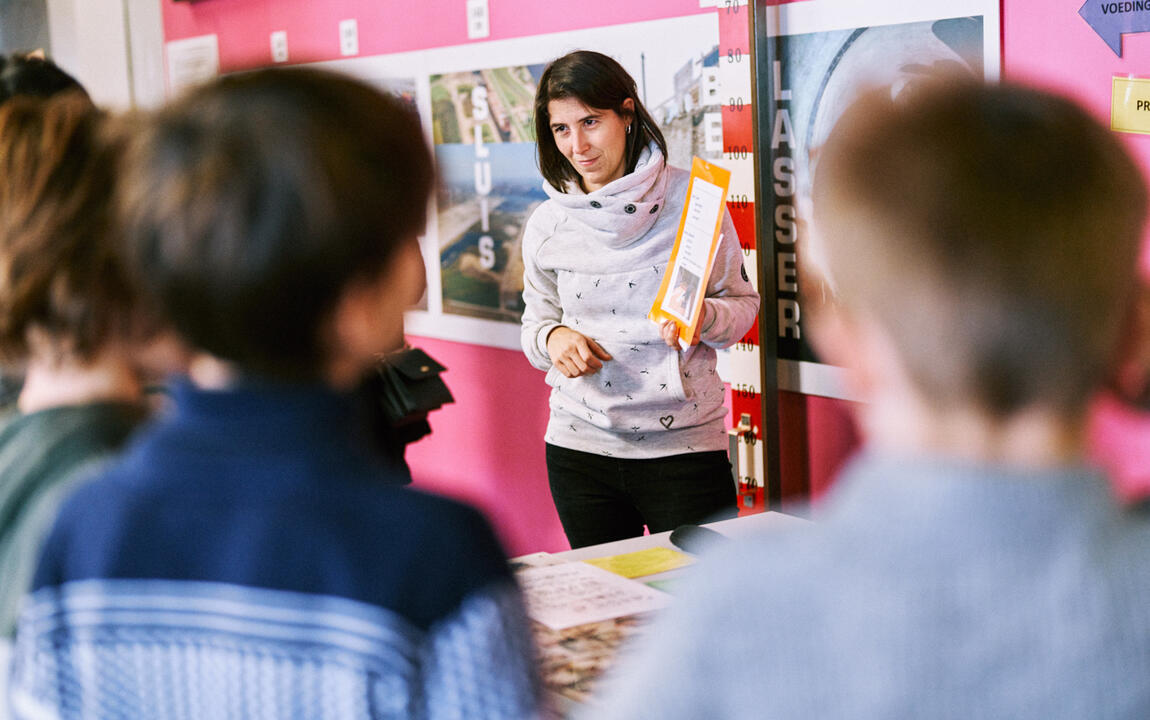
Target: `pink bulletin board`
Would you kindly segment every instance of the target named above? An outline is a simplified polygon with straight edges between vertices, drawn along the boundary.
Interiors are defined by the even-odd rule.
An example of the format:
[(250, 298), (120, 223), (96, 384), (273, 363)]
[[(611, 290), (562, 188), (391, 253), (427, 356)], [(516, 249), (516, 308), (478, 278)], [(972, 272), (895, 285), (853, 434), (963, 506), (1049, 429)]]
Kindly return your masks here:
[[(200, 0), (196, 2), (174, 2), (166, 0), (162, 9), (166, 41), (213, 33), (219, 37), (221, 71), (272, 63), (269, 35), (275, 31), (287, 31), (292, 63), (340, 59), (338, 22), (352, 17), (358, 21), (360, 57), (473, 43), (467, 34), (464, 0), (429, 0), (422, 2), (387, 0)], [(701, 12), (700, 0), (586, 0), (575, 5), (562, 5), (536, 0), (490, 0), (490, 34), (483, 42), (688, 15)]]
[[(1004, 39), (1004, 70), (1006, 79), (1051, 90), (1072, 97), (1083, 104), (1109, 126), (1111, 97), (1111, 81), (1114, 76), (1150, 77), (1150, 33), (1125, 35), (1122, 44), (1122, 57), (1118, 57), (1078, 13), (1083, 0), (1004, 0), (1003, 17)], [(1091, 443), (1095, 458), (1109, 469), (1116, 479), (1119, 492), (1125, 498), (1143, 497), (1150, 493), (1150, 413), (1123, 406), (1110, 398), (1102, 398), (1095, 404), (1091, 429)], [(1139, 160), (1146, 174), (1150, 178), (1150, 135), (1120, 134), (1129, 149)], [(1150, 283), (1150, 239), (1149, 235), (1143, 246), (1141, 269), (1145, 281)]]
[[(1004, 77), (1009, 80), (1043, 88), (1069, 96), (1084, 104), (1109, 126), (1112, 76), (1150, 77), (1150, 33), (1125, 35), (1123, 41), (1123, 55), (1120, 59), (1078, 13), (1083, 0), (1003, 0)], [(1150, 177), (1150, 136), (1121, 134), (1127, 145), (1140, 161)], [(1144, 247), (1142, 267), (1144, 276), (1150, 279), (1150, 236)]]
[[(1078, 13), (1082, 0), (1004, 0), (1003, 15), (1004, 45), (1004, 74), (1007, 79), (1044, 88), (1067, 95), (1082, 103), (1108, 124), (1111, 99), (1111, 80), (1113, 76), (1150, 77), (1150, 34), (1124, 35), (1122, 57), (1118, 57)], [(1128, 498), (1150, 493), (1150, 414), (1123, 407), (1107, 397), (1096, 403), (1091, 431), (1091, 440), (1096, 458), (1116, 476), (1120, 493)], [(1122, 138), (1150, 177), (1150, 136), (1122, 134)], [(1148, 237), (1142, 257), (1142, 276), (1150, 283), (1150, 241)]]

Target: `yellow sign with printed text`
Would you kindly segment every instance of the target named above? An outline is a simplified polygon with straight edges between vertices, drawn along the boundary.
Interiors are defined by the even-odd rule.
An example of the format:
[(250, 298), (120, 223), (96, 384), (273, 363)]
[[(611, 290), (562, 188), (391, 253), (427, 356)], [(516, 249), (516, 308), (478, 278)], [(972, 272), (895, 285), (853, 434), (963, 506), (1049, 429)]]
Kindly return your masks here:
[(722, 237), (720, 231), (731, 172), (719, 166), (695, 157), (677, 235), (662, 283), (648, 317), (655, 322), (672, 321), (677, 325), (679, 343), (684, 349), (689, 347), (703, 319), (703, 303), (715, 255)]
[(1111, 130), (1120, 132), (1150, 134), (1150, 79), (1144, 78), (1112, 77), (1112, 88)]

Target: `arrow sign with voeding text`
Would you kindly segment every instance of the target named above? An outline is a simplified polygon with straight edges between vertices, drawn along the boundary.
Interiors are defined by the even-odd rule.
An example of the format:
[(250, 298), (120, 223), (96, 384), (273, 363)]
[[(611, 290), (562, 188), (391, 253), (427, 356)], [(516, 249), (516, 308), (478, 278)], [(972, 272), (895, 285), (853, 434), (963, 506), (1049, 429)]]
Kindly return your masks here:
[(1150, 31), (1150, 0), (1086, 0), (1078, 12), (1083, 18), (1118, 56), (1122, 56), (1122, 34)]

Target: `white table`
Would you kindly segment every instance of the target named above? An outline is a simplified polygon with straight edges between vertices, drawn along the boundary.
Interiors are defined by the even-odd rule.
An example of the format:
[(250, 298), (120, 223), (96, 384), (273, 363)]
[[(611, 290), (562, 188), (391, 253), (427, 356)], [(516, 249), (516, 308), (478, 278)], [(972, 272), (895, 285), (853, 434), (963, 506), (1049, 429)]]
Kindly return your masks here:
[[(665, 547), (678, 550), (670, 541), (671, 531), (658, 533), (551, 554), (553, 559), (564, 561), (579, 561), (628, 553), (658, 547)], [(743, 517), (706, 524), (704, 526), (732, 539), (776, 528), (784, 529), (794, 527), (810, 526), (810, 521), (794, 516), (772, 511)], [(547, 691), (548, 702), (542, 713), (543, 720), (562, 720), (578, 713), (579, 705), (573, 700), (554, 692)], [(642, 582), (661, 581), (689, 574), (692, 569), (690, 565), (661, 573), (635, 578)]]
[[(729, 538), (736, 539), (771, 528), (783, 528), (810, 525), (810, 521), (799, 517), (774, 511), (770, 511), (702, 525)], [(622, 554), (657, 547), (664, 547), (680, 550), (670, 542), (671, 531), (669, 531), (585, 547), (553, 554), (557, 558), (567, 561), (578, 561)], [(643, 577), (642, 581), (659, 580), (678, 575), (688, 568)]]

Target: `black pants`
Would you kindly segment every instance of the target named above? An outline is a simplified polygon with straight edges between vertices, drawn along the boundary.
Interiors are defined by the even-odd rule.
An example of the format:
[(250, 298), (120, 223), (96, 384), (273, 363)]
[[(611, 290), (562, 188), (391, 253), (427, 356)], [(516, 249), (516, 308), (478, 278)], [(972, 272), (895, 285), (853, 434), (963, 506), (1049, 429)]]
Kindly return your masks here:
[(737, 513), (737, 500), (727, 453), (720, 451), (690, 453), (651, 459), (618, 459), (546, 444), (546, 459), (551, 492), (566, 535), (573, 548), (643, 535), (644, 524), (653, 533), (671, 530), (679, 526), (735, 517)]

